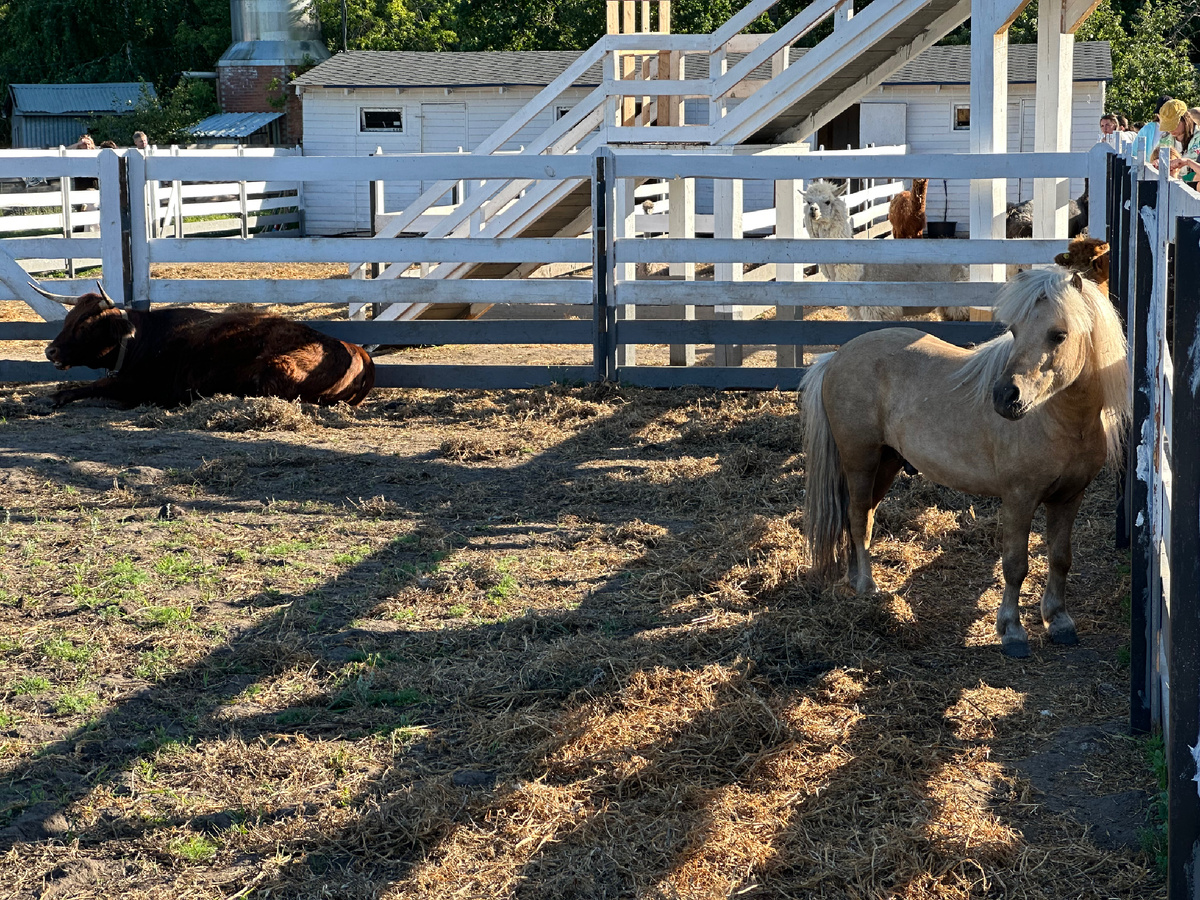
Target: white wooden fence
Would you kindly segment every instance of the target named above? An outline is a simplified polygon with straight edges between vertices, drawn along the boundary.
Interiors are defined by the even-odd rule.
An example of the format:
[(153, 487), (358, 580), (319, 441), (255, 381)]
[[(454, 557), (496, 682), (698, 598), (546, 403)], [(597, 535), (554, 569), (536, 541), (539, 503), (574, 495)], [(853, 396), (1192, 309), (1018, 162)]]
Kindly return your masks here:
[(1132, 547), (1131, 632), (1131, 727), (1135, 732), (1162, 729), (1168, 767), (1168, 897), (1192, 898), (1200, 878), (1200, 795), (1198, 791), (1200, 748), (1200, 499), (1200, 239), (1200, 194), (1168, 177), (1165, 153), (1156, 171), (1139, 158), (1114, 158), (1109, 221), (1114, 267), (1111, 280), (1116, 301), (1125, 309), (1132, 353), (1134, 420), (1130, 439), (1125, 490), (1127, 531)]
[[(102, 259), (105, 288), (139, 308), (175, 303), (327, 304), (333, 314), (345, 304), (469, 304), (566, 305), (592, 309), (591, 320), (468, 321), (322, 322), (321, 328), (365, 344), (504, 343), (525, 342), (590, 344), (593, 364), (560, 369), (481, 367), (440, 371), (381, 365), (379, 385), (497, 386), (601, 378), (667, 385), (688, 383), (730, 387), (795, 387), (799, 374), (794, 346), (839, 343), (877, 323), (807, 321), (796, 316), (806, 307), (843, 305), (990, 306), (995, 283), (831, 283), (803, 278), (805, 266), (825, 262), (979, 264), (986, 274), (1005, 264), (1046, 264), (1066, 241), (810, 240), (800, 228), (799, 183), (821, 177), (865, 179), (1082, 177), (1103, 170), (1105, 154), (897, 155), (804, 154), (744, 156), (603, 150), (592, 156), (483, 156), (463, 154), (337, 158), (93, 153), (85, 156), (7, 156), (3, 176), (100, 178), (98, 236), (0, 238), (0, 278), (8, 291), (0, 299), (24, 299), (46, 319), (62, 318), (62, 309), (30, 291), (17, 260), (43, 258)], [(439, 238), (232, 238), (156, 236), (150, 204), (121, 205), (122, 179), (128, 197), (142, 197), (153, 182), (255, 183), (360, 182), (407, 179), (448, 182), (450, 176), (496, 185), (521, 184), (526, 194), (563, 185), (589, 187), (592, 207), (579, 237), (490, 236), (486, 229), (471, 236)], [(711, 178), (724, 213), (714, 218), (714, 237), (663, 237), (659, 231), (639, 231), (634, 203), (638, 187), (653, 179), (683, 187)], [(151, 278), (151, 265), (164, 263), (252, 262), (345, 264), (349, 269), (396, 262), (403, 277), (233, 280)], [(775, 233), (763, 239), (740, 238), (735, 196), (748, 177), (772, 182), (776, 188)], [(768, 343), (780, 347), (775, 369), (737, 368), (738, 346)], [(956, 340), (977, 340), (991, 332), (986, 324), (925, 322), (918, 326)], [(589, 278), (515, 278), (548, 263), (592, 267)], [(676, 367), (636, 366), (638, 344), (671, 345)], [(4, 380), (61, 378), (45, 364), (0, 368)], [(714, 345), (718, 367), (689, 366), (688, 347)], [(670, 307), (674, 318), (639, 321), (637, 307)], [(50, 284), (59, 292), (82, 291), (88, 283), (68, 280)], [(53, 336), (54, 327), (16, 329), (23, 338)], [(711, 278), (695, 279), (695, 263), (715, 263)], [(746, 278), (747, 264), (769, 273), (767, 282)], [(776, 310), (773, 321), (746, 318), (765, 306)], [(694, 318), (695, 307), (713, 306), (716, 319)], [(505, 266), (506, 277), (484, 277), (493, 266)], [(882, 212), (877, 206), (862, 213), (877, 222)], [(668, 266), (674, 276), (650, 274)], [(449, 268), (457, 277), (438, 277)]]

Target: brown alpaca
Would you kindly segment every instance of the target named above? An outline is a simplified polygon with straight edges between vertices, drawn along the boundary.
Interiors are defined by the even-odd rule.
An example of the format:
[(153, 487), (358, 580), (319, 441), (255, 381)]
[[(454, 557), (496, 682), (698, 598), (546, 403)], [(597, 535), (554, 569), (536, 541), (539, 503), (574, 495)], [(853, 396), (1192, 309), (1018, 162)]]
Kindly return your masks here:
[(1096, 238), (1082, 236), (1074, 239), (1068, 246), (1068, 251), (1057, 255), (1054, 261), (1059, 265), (1077, 272), (1095, 283), (1105, 295), (1107, 295), (1110, 269), (1109, 244)]
[(928, 180), (923, 178), (914, 178), (912, 191), (904, 191), (894, 195), (890, 202), (888, 216), (893, 238), (920, 238), (926, 225), (926, 196)]

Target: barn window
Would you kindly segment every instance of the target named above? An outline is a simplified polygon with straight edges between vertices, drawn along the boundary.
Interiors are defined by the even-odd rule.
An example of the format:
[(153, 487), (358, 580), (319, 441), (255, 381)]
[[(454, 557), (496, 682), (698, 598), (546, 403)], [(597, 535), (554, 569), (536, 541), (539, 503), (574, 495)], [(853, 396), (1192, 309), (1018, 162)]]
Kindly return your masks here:
[(970, 130), (970, 108), (969, 104), (956, 104), (953, 108), (953, 130)]
[(404, 132), (403, 118), (403, 110), (399, 108), (391, 109), (365, 109), (360, 109), (360, 132)]
[(554, 117), (555, 121), (562, 119), (570, 113), (573, 107), (569, 106), (555, 106)]

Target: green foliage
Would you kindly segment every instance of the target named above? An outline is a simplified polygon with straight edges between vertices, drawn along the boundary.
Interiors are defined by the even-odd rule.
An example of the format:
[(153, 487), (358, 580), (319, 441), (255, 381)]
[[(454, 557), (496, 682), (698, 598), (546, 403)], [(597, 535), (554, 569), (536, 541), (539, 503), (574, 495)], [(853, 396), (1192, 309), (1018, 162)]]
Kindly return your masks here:
[[(433, 51), (458, 49), (456, 32), (458, 0), (346, 0), (346, 50), (388, 50)], [(342, 35), (341, 0), (316, 0), (316, 6), (326, 44), (331, 52), (342, 51)]]
[(1167, 792), (1168, 776), (1165, 746), (1162, 734), (1158, 733), (1148, 738), (1145, 747), (1146, 759), (1156, 778), (1158, 790), (1149, 814), (1149, 825), (1139, 831), (1139, 842), (1143, 851), (1154, 857), (1159, 874), (1165, 876), (1167, 867), (1167, 821), (1168, 807)]
[(110, 139), (120, 146), (132, 146), (133, 133), (139, 130), (145, 132), (150, 143), (157, 144), (187, 143), (191, 141), (190, 129), (204, 118), (218, 111), (215, 90), (210, 81), (183, 79), (165, 93), (165, 97), (154, 97), (145, 88), (134, 113), (120, 116), (101, 116), (88, 121), (89, 132), (97, 143)]
[(205, 835), (196, 834), (191, 836), (178, 838), (171, 842), (170, 847), (171, 852), (181, 859), (195, 863), (205, 862), (213, 858), (218, 850), (218, 845)]
[(1113, 53), (1114, 78), (1106, 105), (1109, 110), (1123, 112), (1133, 121), (1146, 121), (1155, 113), (1154, 102), (1162, 93), (1183, 100), (1189, 107), (1196, 105), (1198, 98), (1197, 69), (1179, 42), (1187, 17), (1181, 3), (1176, 0), (1150, 1), (1136, 11), (1128, 30), (1115, 27)]
[[(1149, 0), (1143, 3), (1131, 3), (1126, 0), (1104, 0), (1076, 33), (1076, 41), (1109, 41), (1112, 47), (1113, 81), (1107, 91), (1106, 111), (1125, 114), (1133, 122), (1145, 122), (1156, 112), (1155, 101), (1162, 94), (1182, 99), (1190, 106), (1196, 105), (1198, 88), (1195, 39), (1198, 32), (1196, 11), (1200, 0)], [(1037, 39), (1037, 4), (1034, 0), (1010, 27), (1010, 43), (1035, 43)]]
[[(183, 98), (174, 97), (181, 71), (211, 70), (231, 41), (230, 5), (226, 0), (190, 0), (184, 3), (170, 3), (159, 0), (0, 0), (0, 31), (6, 36), (0, 48), (0, 90), (5, 91), (10, 83), (59, 83), (141, 81), (154, 84), (166, 98), (163, 127), (130, 124), (127, 130), (106, 130), (96, 141), (110, 139), (128, 146), (133, 130), (145, 130), (152, 140), (166, 142), (179, 132), (170, 127)], [(213, 87), (205, 85), (211, 97)]]

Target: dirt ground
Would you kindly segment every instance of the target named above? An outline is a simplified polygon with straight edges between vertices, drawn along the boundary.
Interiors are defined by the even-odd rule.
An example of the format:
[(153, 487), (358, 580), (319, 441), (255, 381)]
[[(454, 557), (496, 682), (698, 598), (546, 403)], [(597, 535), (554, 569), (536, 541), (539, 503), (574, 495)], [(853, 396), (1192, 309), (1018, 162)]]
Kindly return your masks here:
[(1045, 644), (1035, 607), (1046, 569), (1039, 535), (1021, 608), (1035, 649), (1028, 661), (1002, 658), (990, 622), (1000, 598), (996, 505), (903, 476), (880, 512), (877, 597), (856, 597), (808, 583), (798, 515), (805, 481), (793, 395), (587, 388), (494, 392), (376, 391), (361, 408), (320, 410), (273, 400), (212, 399), (179, 411), (46, 406), (50, 385), (0, 389), (0, 535), (5, 547), (0, 599), (0, 895), (17, 898), (108, 897), (964, 898), (1165, 897), (1153, 857), (1139, 846), (1156, 789), (1143, 740), (1127, 737), (1127, 559), (1112, 547), (1112, 478), (1094, 484), (1079, 522), (1068, 601), (1083, 643), (1069, 650)]
[[(4, 541), (0, 619), (0, 897), (675, 898), (1164, 898), (1156, 857), (1155, 777), (1146, 740), (1128, 737), (1128, 557), (1112, 547), (1113, 478), (1095, 483), (1079, 519), (1068, 601), (1083, 643), (1067, 649), (1047, 645), (1036, 607), (1046, 569), (1039, 533), (1021, 606), (1035, 651), (1028, 661), (1003, 659), (990, 624), (1000, 598), (997, 505), (902, 475), (878, 516), (877, 597), (856, 597), (810, 584), (801, 538), (804, 469), (794, 395), (592, 388), (481, 392), (377, 391), (358, 410), (217, 397), (180, 410), (49, 407), (50, 386), (0, 386), (0, 540)], [(332, 277), (331, 267), (204, 266), (155, 271), (157, 277)], [(478, 363), (496, 358), (492, 348), (438, 347), (389, 352), (382, 362)], [(500, 350), (506, 363), (586, 363), (591, 348), (525, 346)], [(11, 357), (41, 359), (43, 343), (5, 346)], [(774, 365), (771, 348), (747, 347), (748, 365)], [(0, 304), (0, 319), (35, 318), (23, 304)], [(666, 348), (639, 348), (641, 363), (665, 362)]]

